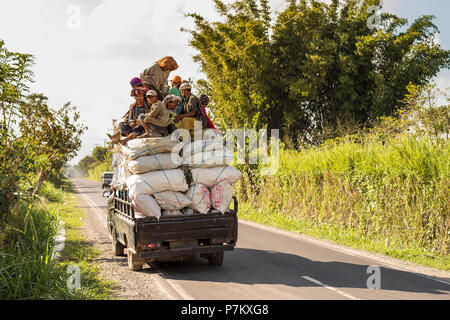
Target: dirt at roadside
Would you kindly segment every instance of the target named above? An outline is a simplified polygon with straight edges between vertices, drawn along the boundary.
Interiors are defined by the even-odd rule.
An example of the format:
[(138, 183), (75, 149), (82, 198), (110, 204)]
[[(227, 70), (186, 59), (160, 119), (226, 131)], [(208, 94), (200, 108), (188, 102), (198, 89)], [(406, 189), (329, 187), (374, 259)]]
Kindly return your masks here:
[(99, 213), (92, 209), (81, 194), (77, 194), (78, 205), (86, 210), (86, 214), (82, 231), (91, 244), (100, 250), (101, 254), (91, 261), (99, 268), (101, 277), (105, 279), (112, 280), (119, 286), (118, 292), (113, 298), (117, 299), (156, 300), (165, 300), (169, 298), (159, 287), (154, 277), (155, 272), (146, 264), (143, 271), (135, 272), (128, 269), (127, 256), (119, 257), (112, 256), (111, 242), (105, 226), (105, 221), (100, 219)]

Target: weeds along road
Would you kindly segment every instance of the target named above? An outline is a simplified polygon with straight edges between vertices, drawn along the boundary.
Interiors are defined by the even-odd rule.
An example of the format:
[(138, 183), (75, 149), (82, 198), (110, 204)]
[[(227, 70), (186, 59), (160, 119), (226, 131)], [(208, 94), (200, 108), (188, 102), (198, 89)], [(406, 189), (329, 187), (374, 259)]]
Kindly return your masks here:
[[(330, 299), (441, 299), (450, 300), (450, 273), (412, 265), (393, 259), (352, 249), (303, 236), (243, 221), (239, 222), (239, 232), (237, 245), (234, 250), (225, 252), (224, 266), (211, 266), (204, 260), (198, 257), (186, 262), (168, 263), (154, 263), (150, 266), (145, 264), (143, 271), (134, 272), (127, 269), (127, 257), (113, 257), (111, 250), (111, 245), (106, 226), (106, 199), (102, 195), (100, 183), (83, 179), (72, 179), (79, 206), (87, 211), (84, 230), (90, 242), (101, 250), (100, 256), (94, 260), (100, 267), (102, 277), (116, 281), (120, 287), (120, 297), (127, 299)], [(368, 284), (373, 287), (377, 285), (377, 278), (381, 289), (369, 289)]]

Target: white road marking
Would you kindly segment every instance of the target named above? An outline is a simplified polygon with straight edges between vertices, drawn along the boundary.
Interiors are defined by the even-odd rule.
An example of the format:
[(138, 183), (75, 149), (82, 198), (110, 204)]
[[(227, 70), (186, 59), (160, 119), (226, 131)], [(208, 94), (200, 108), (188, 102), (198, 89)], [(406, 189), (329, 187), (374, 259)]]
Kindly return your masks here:
[(314, 283), (318, 285), (322, 286), (339, 294), (352, 300), (362, 300), (360, 299), (355, 297), (343, 291), (333, 287), (326, 285), (319, 281), (308, 276), (302, 276), (304, 279)]
[(84, 193), (78, 185), (72, 181), (72, 182), (76, 187), (79, 191), (80, 193), (89, 204), (92, 208), (96, 214), (99, 219), (104, 222), (104, 224), (107, 230), (107, 222), (105, 217), (105, 213), (101, 211), (99, 207), (90, 199), (88, 195)]
[[(178, 284), (173, 280), (167, 278), (167, 275), (164, 273), (158, 268), (153, 264), (151, 264), (151, 267), (160, 274), (160, 277), (166, 281), (182, 298), (184, 300), (194, 300), (194, 298), (189, 294)], [(170, 293), (166, 292), (168, 291), (164, 289), (165, 292), (171, 296)]]
[(278, 229), (274, 227), (262, 225), (251, 221), (239, 220), (239, 224), (240, 223), (267, 231), (290, 237), (299, 240), (305, 241), (315, 245), (325, 247), (332, 250), (337, 251), (341, 253), (355, 257), (367, 259), (378, 263), (380, 266), (385, 265), (397, 270), (408, 272), (421, 277), (440, 282), (445, 284), (450, 285), (450, 282), (431, 276), (416, 272), (408, 268), (401, 267), (388, 262), (373, 258), (362, 252), (358, 253), (355, 253), (357, 249), (347, 248), (343, 248), (337, 245), (333, 244), (325, 243), (324, 240), (312, 239), (308, 238), (308, 236), (301, 234), (297, 234), (287, 231)]
[[(187, 300), (194, 300), (194, 298), (187, 293), (184, 289), (172, 280), (167, 278), (165, 274), (152, 264), (151, 266), (154, 270), (160, 274), (156, 275), (152, 275), (160, 289), (163, 292), (172, 300), (177, 300), (177, 298), (172, 295), (165, 287), (166, 287), (163, 281), (167, 283), (167, 285), (173, 289), (182, 299)], [(72, 182), (76, 187), (80, 193), (94, 210), (96, 214), (101, 220), (105, 222), (105, 227), (107, 227), (106, 218), (105, 220), (104, 214), (96, 204), (91, 200), (87, 194), (84, 194), (80, 187), (72, 181)]]
[(52, 255), (52, 259), (53, 259), (57, 256), (58, 256), (57, 259), (60, 257), (65, 246), (65, 229), (64, 224), (61, 220), (59, 224), (59, 229), (56, 235), (55, 240), (55, 245), (53, 249)]

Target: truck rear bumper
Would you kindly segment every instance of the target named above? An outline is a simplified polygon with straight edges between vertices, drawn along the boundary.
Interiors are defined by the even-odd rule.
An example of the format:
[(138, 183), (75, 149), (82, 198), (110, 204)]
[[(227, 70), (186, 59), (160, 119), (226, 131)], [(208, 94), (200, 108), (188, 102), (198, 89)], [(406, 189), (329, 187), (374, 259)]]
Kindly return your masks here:
[(188, 256), (198, 254), (203, 254), (220, 252), (224, 251), (233, 250), (235, 245), (236, 244), (226, 244), (224, 245), (218, 245), (202, 246), (191, 248), (180, 248), (164, 250), (160, 250), (140, 252), (139, 256), (144, 259), (156, 258), (169, 257), (175, 257)]

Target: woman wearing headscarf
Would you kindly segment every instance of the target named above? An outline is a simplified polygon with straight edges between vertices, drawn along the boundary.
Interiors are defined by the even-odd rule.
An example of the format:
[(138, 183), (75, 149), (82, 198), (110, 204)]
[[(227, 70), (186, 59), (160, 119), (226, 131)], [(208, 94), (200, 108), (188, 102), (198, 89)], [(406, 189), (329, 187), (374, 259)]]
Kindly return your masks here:
[(167, 94), (166, 83), (167, 83), (170, 72), (175, 70), (179, 67), (173, 57), (167, 56), (157, 61), (148, 68), (143, 71), (140, 75), (143, 85), (150, 90), (153, 90), (157, 92), (158, 98), (161, 102)]
[(135, 98), (136, 102), (132, 106), (126, 116), (124, 121), (119, 124), (119, 135), (117, 138), (117, 132), (114, 136), (108, 135), (112, 140), (117, 140), (121, 135), (127, 137), (124, 139), (118, 141), (124, 145), (128, 141), (137, 137), (145, 133), (145, 129), (142, 127), (138, 121), (140, 115), (144, 114), (149, 110), (145, 103), (145, 88), (138, 87), (132, 90), (131, 95)]

